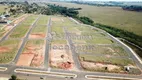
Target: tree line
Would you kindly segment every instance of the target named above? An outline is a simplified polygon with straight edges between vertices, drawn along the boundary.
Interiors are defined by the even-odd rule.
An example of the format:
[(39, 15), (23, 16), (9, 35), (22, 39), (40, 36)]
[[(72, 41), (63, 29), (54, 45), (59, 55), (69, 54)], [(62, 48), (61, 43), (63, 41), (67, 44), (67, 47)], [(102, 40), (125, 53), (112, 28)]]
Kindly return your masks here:
[(122, 9), (124, 10), (135, 11), (139, 11), (137, 12), (142, 11), (142, 6), (134, 5), (130, 5), (132, 6), (123, 6)]
[(119, 6), (120, 6), (124, 3), (120, 2), (117, 2), (113, 1), (105, 2), (102, 4), (99, 3), (94, 1), (95, 2), (90, 1), (92, 2), (82, 1), (70, 1), (71, 3), (82, 4), (95, 6), (116, 6), (114, 7)]

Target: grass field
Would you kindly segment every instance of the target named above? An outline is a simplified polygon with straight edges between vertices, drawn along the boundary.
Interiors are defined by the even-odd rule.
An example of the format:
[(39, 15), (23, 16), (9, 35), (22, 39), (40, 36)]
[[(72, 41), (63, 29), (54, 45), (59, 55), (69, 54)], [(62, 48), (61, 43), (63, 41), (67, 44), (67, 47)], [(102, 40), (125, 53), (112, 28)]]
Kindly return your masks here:
[(131, 59), (127, 58), (112, 58), (114, 57), (110, 58), (99, 56), (95, 56), (82, 54), (79, 56), (82, 62), (83, 58), (84, 58), (84, 61), (99, 62), (102, 63), (109, 63), (117, 65), (121, 65), (126, 66), (129, 64), (134, 65), (134, 63)]
[[(32, 47), (35, 48), (33, 47), (43, 46), (44, 44), (44, 40), (39, 39), (35, 40), (37, 39), (34, 40), (30, 39), (32, 40), (28, 40), (23, 51), (28, 50), (30, 49), (26, 48), (27, 47)], [(38, 50), (38, 48), (34, 49), (37, 50)]]
[(16, 55), (16, 51), (17, 52), (19, 46), (20, 40), (6, 40), (0, 43), (0, 63), (7, 63), (13, 60)]
[[(81, 54), (82, 53), (90, 55), (96, 55), (109, 56), (107, 55), (112, 56), (117, 56), (128, 57), (129, 55), (128, 54), (122, 47), (113, 45), (97, 45), (89, 44), (91, 45), (83, 44), (77, 44), (76, 47), (76, 52)], [(84, 46), (82, 47), (78, 47), (77, 49), (77, 46)]]
[(4, 12), (5, 12), (5, 8), (8, 8), (8, 6), (2, 5), (0, 3), (0, 14)]
[(52, 21), (51, 30), (51, 31), (56, 33), (57, 34), (63, 34), (64, 33), (63, 30), (63, 24), (59, 21), (60, 22), (54, 21)]
[(31, 34), (41, 33), (45, 34), (47, 30), (47, 26), (40, 25), (42, 26), (37, 26), (32, 30)]
[(44, 16), (44, 15), (40, 17), (36, 24), (36, 26), (35, 26), (30, 34), (31, 34), (30, 37), (31, 38), (44, 38), (45, 37), (47, 32), (47, 28), (48, 16)]
[(35, 24), (40, 26), (41, 25), (47, 25), (48, 21), (48, 16), (44, 15), (42, 15), (39, 19), (37, 23)]
[(67, 41), (65, 40), (52, 40), (51, 43), (54, 44), (67, 44)]
[(37, 15), (32, 15), (34, 16), (29, 17), (25, 20), (19, 25), (15, 28), (15, 30), (11, 33), (9, 37), (12, 38), (20, 38), (24, 37), (27, 32), (34, 21), (37, 17)]
[(114, 43), (111, 39), (103, 38), (94, 38), (96, 39), (86, 40), (87, 43), (94, 44), (110, 44)]
[(142, 22), (142, 14), (141, 12), (127, 11), (122, 10), (120, 7), (99, 7), (86, 5), (82, 5), (71, 3), (51, 2), (49, 3), (56, 4), (68, 7), (76, 7), (80, 8), (79, 7), (83, 9), (81, 11), (80, 9), (80, 14), (81, 16), (85, 16), (89, 17), (94, 20), (95, 23), (101, 23), (106, 25), (113, 26), (117, 28), (129, 31), (142, 36), (142, 26), (141, 28)]

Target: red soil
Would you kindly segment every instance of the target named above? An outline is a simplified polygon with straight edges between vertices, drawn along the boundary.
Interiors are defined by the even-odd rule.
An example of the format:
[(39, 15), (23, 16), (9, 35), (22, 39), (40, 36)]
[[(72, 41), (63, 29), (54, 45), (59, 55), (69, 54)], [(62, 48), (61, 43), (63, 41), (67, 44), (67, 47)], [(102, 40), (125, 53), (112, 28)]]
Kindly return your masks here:
[(63, 69), (71, 69), (72, 67), (72, 63), (70, 62), (64, 62), (60, 64), (59, 63), (59, 67)]
[(45, 36), (45, 34), (42, 34), (38, 33), (36, 34), (32, 34), (31, 33), (30, 38), (44, 38)]
[(27, 49), (23, 51), (25, 52), (23, 53), (22, 53), (17, 64), (19, 66), (26, 66), (39, 67), (43, 64), (44, 60), (44, 56), (42, 54), (43, 47), (42, 49), (41, 46), (28, 45), (27, 44), (25, 48)]
[(32, 66), (36, 66), (34, 67), (40, 66), (43, 62), (44, 58), (43, 55), (37, 55), (39, 54), (35, 55), (32, 61), (31, 67)]
[(25, 48), (29, 51), (30, 50), (31, 51), (37, 48), (32, 46), (28, 46)]
[(9, 48), (7, 47), (0, 47), (0, 53), (7, 52), (9, 51)]
[(22, 56), (21, 54), (17, 64), (15, 65), (22, 66), (30, 66), (32, 60), (34, 56), (34, 54), (29, 52), (27, 53), (22, 53)]

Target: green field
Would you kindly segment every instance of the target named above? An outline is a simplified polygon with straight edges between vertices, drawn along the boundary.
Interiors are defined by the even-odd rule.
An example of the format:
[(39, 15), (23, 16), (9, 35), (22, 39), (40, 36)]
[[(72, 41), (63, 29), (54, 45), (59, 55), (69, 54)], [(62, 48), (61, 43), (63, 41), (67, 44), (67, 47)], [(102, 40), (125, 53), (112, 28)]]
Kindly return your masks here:
[(102, 56), (95, 56), (83, 54), (79, 55), (79, 56), (81, 60), (82, 62), (82, 60), (87, 61), (96, 62), (105, 63), (109, 63), (117, 65), (121, 65), (125, 66), (130, 65), (128, 64), (134, 65), (134, 63), (131, 59), (127, 58), (117, 58), (111, 57), (113, 58), (109, 58)]
[(42, 26), (37, 26), (32, 30), (31, 34), (39, 34), (37, 33), (42, 34), (46, 34), (47, 28), (47, 26), (40, 25)]
[(37, 34), (46, 35), (47, 29), (48, 16), (44, 16), (44, 15), (40, 17), (36, 24), (35, 29), (34, 27), (31, 33), (32, 34)]
[(0, 14), (4, 12), (5, 12), (5, 8), (8, 8), (8, 6), (2, 5), (0, 3)]
[[(62, 34), (63, 32), (63, 25), (61, 19), (61, 17), (55, 17), (57, 18), (53, 17), (51, 19), (52, 23), (51, 27), (51, 31), (57, 33), (58, 34)], [(54, 20), (57, 19), (59, 20)], [(53, 19), (53, 20), (52, 21), (52, 19)]]
[(82, 5), (71, 3), (51, 2), (49, 3), (56, 4), (68, 7), (76, 7), (80, 8), (79, 7), (83, 9), (81, 11), (80, 9), (80, 14), (81, 16), (85, 16), (89, 17), (94, 20), (95, 23), (99, 23), (107, 25), (116, 27), (117, 28), (125, 30), (136, 33), (137, 34), (142, 36), (142, 26), (141, 28), (142, 22), (142, 14), (141, 12), (127, 11), (122, 10), (120, 7), (99, 7), (86, 5)]
[(65, 40), (53, 40), (52, 39), (51, 44), (67, 44), (67, 41)]
[(37, 15), (31, 15), (33, 16), (29, 17), (25, 20), (19, 25), (15, 28), (15, 30), (11, 33), (9, 37), (12, 38), (20, 38), (24, 37), (27, 32), (36, 18), (37, 18)]
[[(29, 40), (28, 40), (26, 44), (24, 49), (22, 50), (25, 51), (29, 50), (29, 49), (25, 47), (32, 47), (33, 49), (33, 51), (38, 50), (40, 50), (40, 47), (44, 45), (44, 40), (39, 39), (31, 40), (33, 39)], [(31, 50), (32, 52), (32, 49)]]
[(44, 15), (42, 15), (37, 22), (36, 25), (47, 25), (48, 21), (48, 16)]
[(0, 43), (0, 63), (7, 63), (13, 60), (16, 55), (17, 51), (19, 46), (20, 40), (6, 40)]
[(93, 38), (95, 39), (87, 40), (86, 41), (87, 43), (94, 44), (110, 44), (114, 43), (113, 40), (105, 38)]
[[(76, 49), (76, 52), (79, 53), (84, 53), (90, 55), (100, 55), (104, 56), (108, 55), (115, 56), (119, 56), (128, 57), (129, 55), (128, 54), (122, 47), (113, 45), (95, 45), (91, 44), (89, 45), (85, 44), (81, 44), (79, 45), (84, 47), (85, 48), (80, 48)], [(76, 46), (78, 46), (77, 44)]]

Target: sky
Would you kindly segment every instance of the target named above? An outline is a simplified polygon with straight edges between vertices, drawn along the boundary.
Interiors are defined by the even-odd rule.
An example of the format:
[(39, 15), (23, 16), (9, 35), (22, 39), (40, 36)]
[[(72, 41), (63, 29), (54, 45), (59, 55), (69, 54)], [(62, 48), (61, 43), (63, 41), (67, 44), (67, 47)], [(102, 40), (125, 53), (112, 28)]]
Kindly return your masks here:
[(84, 0), (87, 1), (142, 1), (142, 0)]

